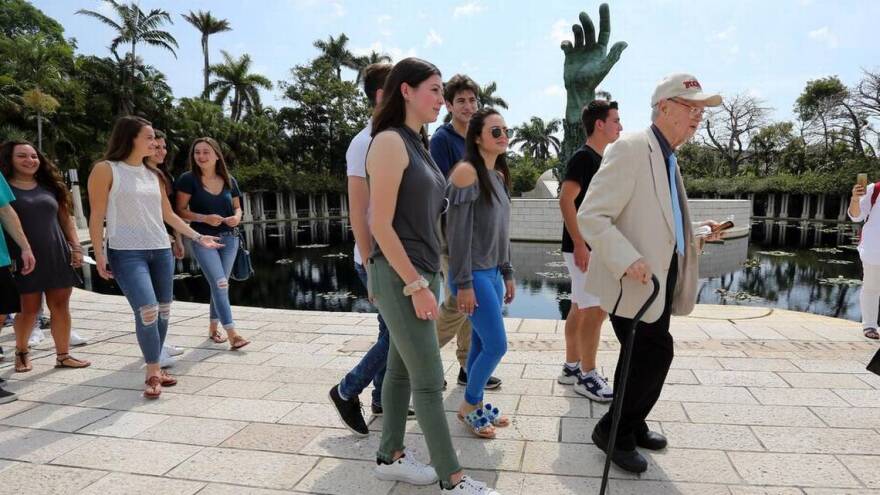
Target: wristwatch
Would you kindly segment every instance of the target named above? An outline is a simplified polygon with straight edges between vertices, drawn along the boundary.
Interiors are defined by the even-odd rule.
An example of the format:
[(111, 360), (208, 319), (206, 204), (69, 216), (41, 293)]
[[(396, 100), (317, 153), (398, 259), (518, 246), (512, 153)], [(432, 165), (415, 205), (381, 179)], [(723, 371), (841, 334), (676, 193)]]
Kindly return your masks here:
[(428, 288), (430, 284), (425, 278), (420, 276), (417, 280), (407, 285), (403, 289), (403, 294), (408, 297), (421, 290)]

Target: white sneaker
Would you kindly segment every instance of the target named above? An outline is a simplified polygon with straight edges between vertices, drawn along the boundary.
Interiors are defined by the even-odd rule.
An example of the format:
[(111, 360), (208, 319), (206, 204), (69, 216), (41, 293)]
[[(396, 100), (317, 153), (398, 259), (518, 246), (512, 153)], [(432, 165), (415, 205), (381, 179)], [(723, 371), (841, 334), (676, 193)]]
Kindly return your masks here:
[(80, 346), (84, 345), (88, 343), (87, 339), (81, 336), (75, 331), (71, 330), (70, 336), (70, 340), (69, 344), (72, 346)]
[(163, 352), (167, 353), (168, 355), (172, 357), (180, 355), (184, 353), (184, 349), (179, 347), (174, 346), (166, 343), (163, 347)]
[(438, 477), (435, 470), (432, 466), (417, 461), (411, 450), (406, 449), (403, 456), (398, 459), (391, 464), (379, 464), (374, 470), (375, 475), (378, 479), (386, 481), (400, 481), (419, 486), (429, 485), (438, 482)]
[(175, 366), (175, 360), (166, 352), (164, 347), (160, 354), (159, 363), (161, 368), (167, 368)]
[(608, 385), (607, 380), (603, 377), (594, 369), (585, 374), (581, 373), (578, 378), (577, 382), (573, 388), (575, 392), (596, 402), (610, 402), (613, 398), (613, 389)]
[(38, 328), (33, 328), (28, 341), (28, 347), (34, 347), (40, 344), (45, 338), (44, 334), (42, 330)]
[(441, 488), (441, 493), (445, 494), (468, 495), (501, 495), (498, 491), (490, 488), (484, 483), (476, 480), (465, 475), (457, 485), (449, 489), (445, 489)]

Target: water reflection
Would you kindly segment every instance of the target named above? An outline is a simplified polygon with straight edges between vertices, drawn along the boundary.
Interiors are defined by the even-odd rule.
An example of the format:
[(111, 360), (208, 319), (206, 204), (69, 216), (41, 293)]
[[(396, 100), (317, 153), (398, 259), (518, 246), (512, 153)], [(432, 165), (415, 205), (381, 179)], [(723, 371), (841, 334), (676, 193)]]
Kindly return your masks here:
[[(854, 231), (850, 225), (762, 223), (753, 224), (751, 237), (730, 240), (723, 244), (707, 246), (700, 265), (700, 288), (698, 298), (700, 303), (763, 305), (854, 319), (859, 317), (858, 286), (820, 283), (820, 279), (844, 280), (861, 278), (857, 254), (852, 247)], [(251, 251), (256, 274), (250, 281), (231, 283), (230, 295), (234, 305), (331, 311), (370, 311), (371, 307), (354, 269), (352, 260), (353, 238), (347, 220), (251, 224), (244, 226), (243, 231)], [(517, 299), (504, 312), (511, 317), (564, 318), (569, 308), (570, 285), (558, 244), (517, 242), (512, 245), (512, 257), (518, 283)], [(177, 300), (207, 302), (210, 292), (193, 259), (178, 262), (174, 296)], [(105, 293), (121, 293), (113, 283), (101, 280), (92, 272), (85, 275), (85, 288)]]

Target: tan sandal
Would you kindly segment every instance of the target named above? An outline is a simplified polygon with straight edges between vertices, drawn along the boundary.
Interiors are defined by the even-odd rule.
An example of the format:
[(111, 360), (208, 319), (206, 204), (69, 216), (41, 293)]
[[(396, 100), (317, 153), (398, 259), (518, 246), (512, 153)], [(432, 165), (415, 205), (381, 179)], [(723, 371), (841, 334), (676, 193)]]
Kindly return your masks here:
[(227, 342), (228, 339), (224, 336), (217, 330), (212, 330), (210, 331), (209, 332), (209, 339), (211, 339), (214, 343), (218, 343), (219, 344)]
[(89, 367), (91, 364), (91, 362), (83, 360), (78, 359), (73, 357), (68, 353), (64, 353), (56, 355), (56, 363), (55, 368), (73, 368), (73, 369)]
[(164, 370), (161, 370), (160, 379), (162, 387), (172, 387), (178, 383), (177, 379), (168, 373)]
[(14, 368), (16, 372), (20, 373), (32, 371), (33, 367), (28, 357), (30, 351), (26, 351), (22, 352), (17, 350), (15, 352), (15, 364)]
[(251, 343), (240, 335), (235, 335), (230, 342), (230, 350), (234, 351), (242, 348)]
[(162, 384), (161, 383), (161, 377), (154, 375), (148, 378), (145, 382), (146, 388), (144, 389), (143, 396), (148, 399), (155, 399), (160, 397)]

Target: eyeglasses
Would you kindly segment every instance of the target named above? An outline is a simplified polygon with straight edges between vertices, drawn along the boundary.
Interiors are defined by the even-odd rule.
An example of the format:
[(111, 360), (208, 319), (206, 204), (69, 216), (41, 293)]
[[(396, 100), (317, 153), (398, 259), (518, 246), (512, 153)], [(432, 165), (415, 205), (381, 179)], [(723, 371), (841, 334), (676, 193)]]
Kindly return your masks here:
[(503, 128), (496, 126), (490, 128), (491, 130), (491, 134), (493, 138), (500, 138), (504, 133), (508, 139), (513, 137), (513, 130), (508, 128)]
[(684, 102), (675, 98), (671, 98), (670, 101), (686, 107), (689, 109), (689, 117), (698, 117), (702, 118), (705, 108), (692, 105)]

